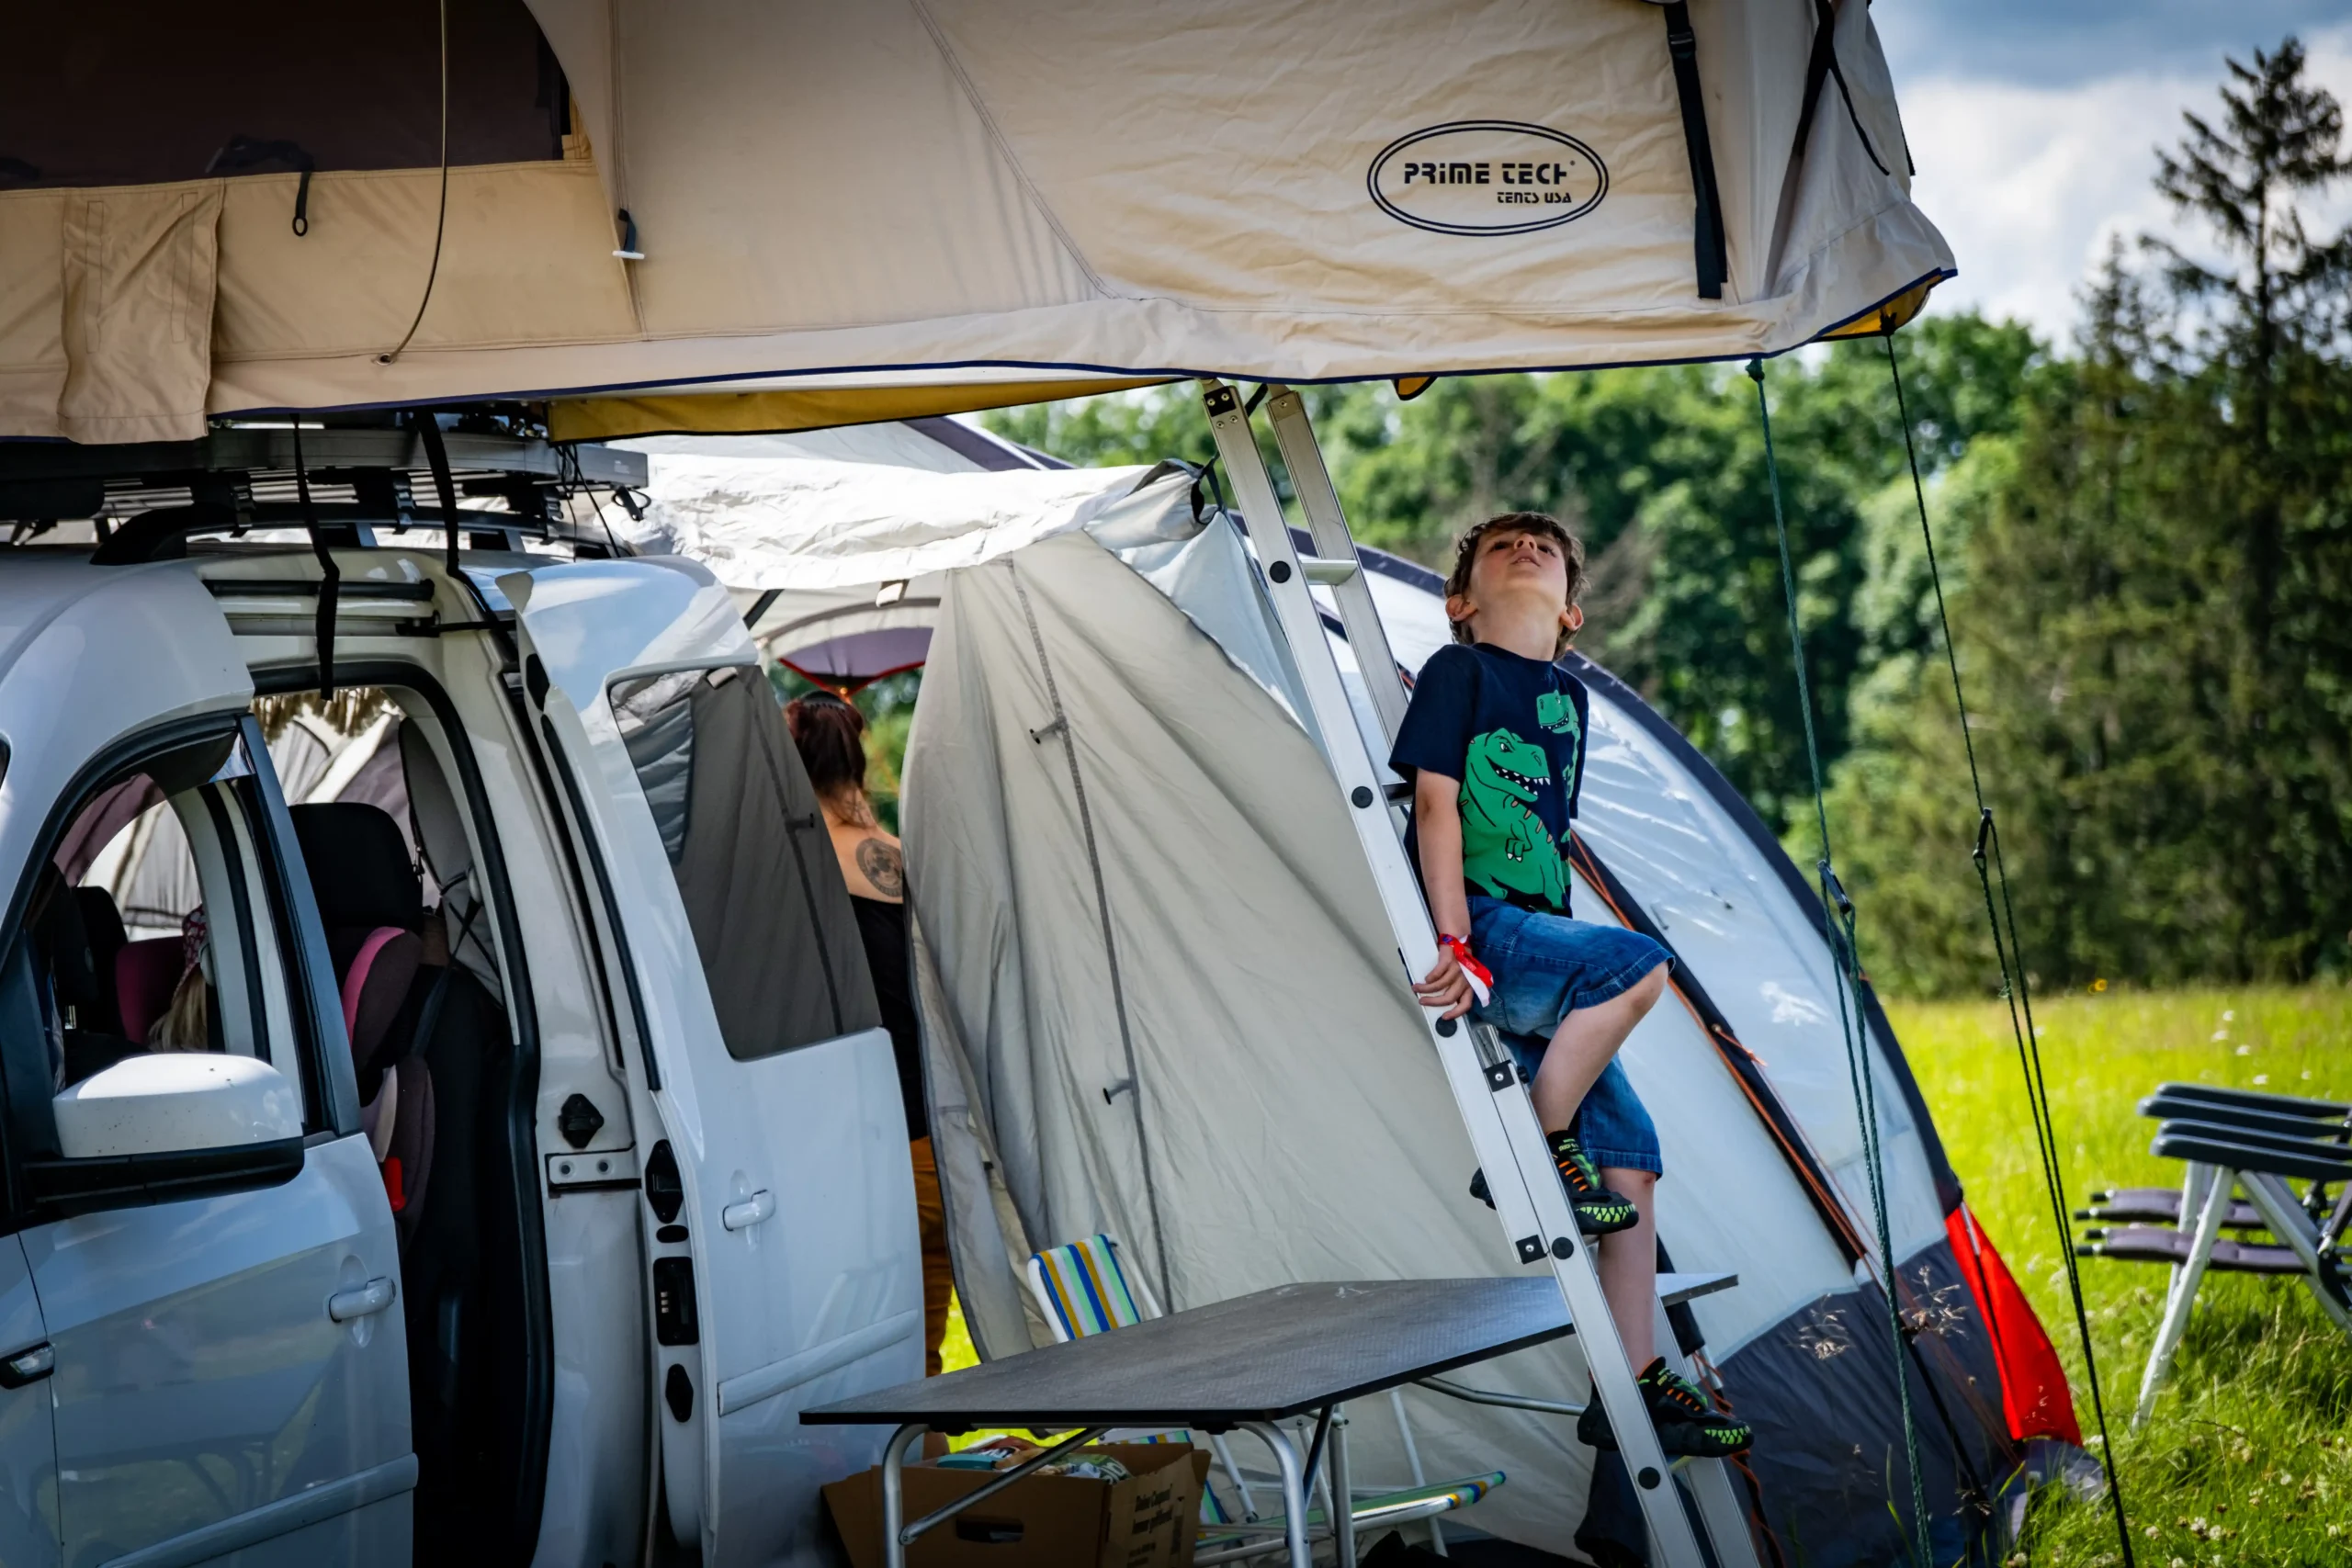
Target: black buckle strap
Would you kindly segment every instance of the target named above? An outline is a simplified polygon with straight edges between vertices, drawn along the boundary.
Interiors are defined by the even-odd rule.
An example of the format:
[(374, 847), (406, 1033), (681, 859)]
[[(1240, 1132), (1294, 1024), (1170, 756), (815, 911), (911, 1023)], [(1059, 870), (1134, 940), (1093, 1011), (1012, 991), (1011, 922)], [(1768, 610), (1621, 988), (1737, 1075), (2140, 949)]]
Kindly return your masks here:
[(1687, 5), (1679, 1), (1662, 6), (1696, 201), (1693, 239), (1697, 292), (1702, 299), (1721, 299), (1728, 272), (1724, 221), (1696, 58), (1696, 41)]

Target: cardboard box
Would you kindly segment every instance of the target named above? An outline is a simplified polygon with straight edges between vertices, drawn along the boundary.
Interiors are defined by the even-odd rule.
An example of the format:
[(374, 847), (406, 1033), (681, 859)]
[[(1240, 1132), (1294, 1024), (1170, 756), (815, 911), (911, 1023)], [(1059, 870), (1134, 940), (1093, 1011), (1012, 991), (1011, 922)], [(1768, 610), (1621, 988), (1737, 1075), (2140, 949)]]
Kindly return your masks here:
[[(1198, 1529), (1200, 1499), (1210, 1456), (1185, 1444), (1102, 1444), (1080, 1451), (1116, 1457), (1131, 1473), (1118, 1483), (1069, 1476), (1032, 1474), (920, 1538), (907, 1551), (910, 1568), (1192, 1568)], [(822, 1488), (827, 1505), (854, 1568), (884, 1568), (881, 1477), (879, 1466)], [(906, 1464), (901, 1476), (907, 1519), (911, 1522), (994, 1481), (993, 1472), (942, 1468), (927, 1461)]]

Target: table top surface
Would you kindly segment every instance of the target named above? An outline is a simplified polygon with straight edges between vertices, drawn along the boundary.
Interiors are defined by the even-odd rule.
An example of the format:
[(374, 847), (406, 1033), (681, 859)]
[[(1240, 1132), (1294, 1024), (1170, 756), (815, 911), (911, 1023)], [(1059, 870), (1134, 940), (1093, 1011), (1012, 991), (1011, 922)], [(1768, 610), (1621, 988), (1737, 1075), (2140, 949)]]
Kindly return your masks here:
[[(1574, 1330), (1556, 1282), (1547, 1275), (1515, 1278), (1303, 1283), (1283, 1286), (807, 1410), (801, 1419), (809, 1424), (922, 1424), (949, 1433), (978, 1427), (1184, 1426), (1213, 1430), (1299, 1415), (1560, 1337)], [(1668, 1305), (1735, 1285), (1736, 1275), (1662, 1274), (1658, 1300)]]

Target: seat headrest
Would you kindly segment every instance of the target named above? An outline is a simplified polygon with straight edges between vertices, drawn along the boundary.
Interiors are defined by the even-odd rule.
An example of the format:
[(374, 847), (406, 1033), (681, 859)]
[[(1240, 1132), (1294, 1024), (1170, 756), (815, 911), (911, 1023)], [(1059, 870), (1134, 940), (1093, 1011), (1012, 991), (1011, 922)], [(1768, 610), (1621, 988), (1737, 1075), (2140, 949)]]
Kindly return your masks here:
[(102, 966), (130, 940), (114, 897), (106, 886), (92, 885), (80, 886), (74, 890), (85, 933), (93, 952)]
[(54, 864), (42, 865), (28, 910), (30, 926), (46, 953), (58, 1002), (82, 1009), (99, 999), (100, 987), (95, 958), (79, 902)]
[(298, 805), (289, 810), (322, 921), (326, 929), (396, 927), (413, 932), (424, 921), (421, 884), (398, 826), (381, 807), (353, 801)]

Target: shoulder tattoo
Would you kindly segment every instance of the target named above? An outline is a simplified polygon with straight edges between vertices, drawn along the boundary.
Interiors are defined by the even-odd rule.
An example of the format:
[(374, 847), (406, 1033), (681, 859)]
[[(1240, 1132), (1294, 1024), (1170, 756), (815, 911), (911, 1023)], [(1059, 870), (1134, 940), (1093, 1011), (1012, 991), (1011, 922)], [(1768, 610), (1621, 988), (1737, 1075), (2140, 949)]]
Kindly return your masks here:
[(899, 849), (877, 838), (869, 838), (860, 841), (854, 851), (858, 868), (879, 891), (895, 897), (904, 897), (905, 881), (902, 854)]

